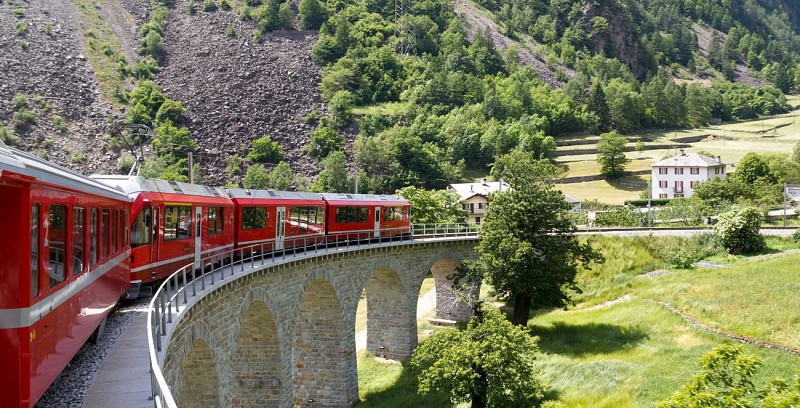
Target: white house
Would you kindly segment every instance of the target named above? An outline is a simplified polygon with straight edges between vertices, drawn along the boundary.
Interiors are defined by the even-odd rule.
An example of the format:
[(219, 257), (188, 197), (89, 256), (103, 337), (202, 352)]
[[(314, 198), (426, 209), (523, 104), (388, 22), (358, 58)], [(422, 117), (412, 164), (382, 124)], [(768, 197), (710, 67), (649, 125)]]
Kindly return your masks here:
[(468, 212), (468, 222), (478, 224), (480, 224), (485, 210), (488, 206), (488, 201), (489, 194), (510, 189), (509, 185), (503, 181), (489, 182), (485, 178), (479, 183), (458, 183), (450, 184), (449, 189), (453, 190), (460, 196), (460, 203), (463, 209)]
[(720, 156), (714, 158), (692, 153), (686, 153), (681, 149), (680, 154), (652, 164), (652, 198), (665, 199), (691, 197), (694, 193), (695, 184), (714, 178), (726, 178), (725, 164), (721, 160)]
[[(449, 189), (454, 190), (459, 196), (462, 207), (468, 214), (468, 222), (477, 224), (481, 223), (485, 211), (489, 204), (489, 194), (501, 191), (506, 191), (511, 188), (506, 182), (489, 182), (485, 178), (479, 183), (460, 183), (450, 184)], [(572, 205), (572, 212), (580, 211), (581, 207), (581, 201), (573, 197), (565, 195), (566, 201)]]

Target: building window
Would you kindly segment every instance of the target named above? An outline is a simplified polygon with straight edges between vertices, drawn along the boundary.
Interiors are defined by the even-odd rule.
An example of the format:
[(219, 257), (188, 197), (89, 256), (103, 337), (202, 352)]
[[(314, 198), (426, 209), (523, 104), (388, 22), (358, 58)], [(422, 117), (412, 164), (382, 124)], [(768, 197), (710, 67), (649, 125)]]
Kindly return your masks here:
[(662, 188), (668, 188), (668, 181), (664, 180), (660, 180), (659, 183), (659, 187)]
[(695, 187), (696, 181), (690, 181), (690, 188), (694, 189)]
[(674, 188), (675, 192), (683, 192), (683, 181), (675, 181)]
[(680, 167), (676, 167), (674, 170), (674, 174), (678, 175), (682, 175), (684, 170), (684, 168)]
[(664, 199), (668, 198), (667, 194), (665, 193), (660, 193), (659, 195), (659, 199)]
[(658, 168), (659, 174), (665, 175), (663, 174), (668, 174), (668, 169), (665, 167), (660, 167)]
[(684, 194), (682, 193), (675, 193), (674, 198), (683, 198), (684, 196)]
[(480, 217), (476, 217), (475, 219), (475, 223), (478, 224), (482, 223), (481, 222), (481, 218)]
[(695, 175), (699, 175), (699, 167), (694, 167), (690, 168), (690, 174)]
[(191, 211), (192, 206), (165, 206), (164, 215), (164, 241), (168, 241), (182, 239), (190, 238), (192, 229), (191, 224), (192, 220)]
[(484, 209), (486, 205), (486, 203), (478, 203), (478, 209)]
[(223, 207), (208, 207), (207, 216), (207, 231), (208, 235), (212, 235), (222, 233), (224, 228)]

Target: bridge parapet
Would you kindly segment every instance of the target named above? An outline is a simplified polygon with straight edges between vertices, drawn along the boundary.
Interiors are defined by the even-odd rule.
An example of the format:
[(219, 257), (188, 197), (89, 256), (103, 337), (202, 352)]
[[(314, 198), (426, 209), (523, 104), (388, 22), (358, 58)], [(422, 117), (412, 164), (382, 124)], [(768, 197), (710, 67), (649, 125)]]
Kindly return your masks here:
[[(367, 347), (369, 351), (396, 359), (408, 357), (417, 345), (416, 320), (416, 301), (423, 279), (432, 270), (444, 273), (435, 276), (437, 290), (447, 286), (442, 280), (453, 273), (462, 259), (473, 258), (477, 235), (462, 230), (436, 238), (399, 239), (385, 242), (310, 248), (305, 251), (283, 251), (269, 258), (255, 248), (234, 251), (240, 260), (234, 263), (228, 262), (200, 276), (189, 264), (168, 278), (154, 296), (148, 314), (150, 357), (155, 406), (205, 406), (215, 398), (220, 406), (305, 406), (314, 399), (314, 406), (348, 406), (358, 398), (355, 350), (355, 314), (362, 291), (367, 291)], [(449, 303), (451, 309), (459, 307), (453, 299), (437, 299), (437, 303)]]

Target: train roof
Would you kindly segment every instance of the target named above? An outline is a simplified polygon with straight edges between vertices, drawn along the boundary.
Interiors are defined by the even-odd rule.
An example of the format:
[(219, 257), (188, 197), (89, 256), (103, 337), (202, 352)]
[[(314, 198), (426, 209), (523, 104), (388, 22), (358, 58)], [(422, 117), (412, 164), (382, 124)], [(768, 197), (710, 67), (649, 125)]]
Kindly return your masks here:
[(408, 201), (403, 197), (395, 195), (354, 194), (330, 193), (321, 193), (324, 200), (330, 203), (359, 205), (370, 204), (388, 204), (409, 205)]
[(33, 178), (41, 182), (50, 184), (74, 190), (81, 191), (119, 200), (130, 201), (128, 196), (104, 184), (66, 168), (44, 160), (34, 155), (8, 146), (0, 140), (0, 177), (4, 176), (4, 173), (14, 173)]
[(287, 200), (309, 200), (322, 201), (322, 196), (320, 193), (287, 191), (269, 190), (230, 188), (228, 192), (229, 197), (233, 199), (264, 199)]
[(150, 179), (139, 176), (97, 175), (92, 175), (91, 177), (103, 183), (118, 189), (132, 196), (139, 193), (146, 192), (150, 192), (191, 195), (194, 196), (228, 198), (228, 196), (223, 188), (217, 187), (211, 187), (203, 185), (157, 179)]

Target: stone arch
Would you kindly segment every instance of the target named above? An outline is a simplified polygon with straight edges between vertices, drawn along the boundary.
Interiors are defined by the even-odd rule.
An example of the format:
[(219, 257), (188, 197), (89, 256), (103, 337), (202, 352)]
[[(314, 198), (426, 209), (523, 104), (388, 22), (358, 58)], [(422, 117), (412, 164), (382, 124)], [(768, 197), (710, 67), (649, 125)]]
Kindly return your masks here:
[(434, 258), (429, 269), (434, 278), (436, 294), (436, 312), (437, 316), (447, 319), (455, 320), (461, 322), (467, 322), (472, 315), (472, 309), (471, 304), (473, 300), (477, 300), (480, 284), (472, 285), (465, 282), (458, 282), (461, 284), (467, 284), (466, 288), (455, 288), (453, 285), (453, 279), (462, 260), (462, 257), (449, 251), (445, 251)]
[(328, 281), (317, 279), (307, 285), (297, 310), (297, 319), (294, 325), (294, 335), (292, 347), (292, 372), (293, 400), (294, 406), (307, 406), (312, 399), (314, 406), (349, 406), (358, 399), (356, 360), (353, 333), (345, 326), (343, 311), (333, 286)]
[(364, 285), (367, 299), (367, 350), (374, 354), (385, 358), (397, 360), (409, 357), (417, 344), (415, 303), (416, 293), (410, 296), (398, 273), (392, 268), (385, 266), (380, 266), (368, 277)]
[(181, 375), (182, 379), (181, 388), (179, 393), (180, 397), (179, 405), (184, 406), (201, 406), (205, 407), (220, 406), (219, 383), (211, 348), (204, 338), (197, 338), (193, 343), (181, 365)]
[(239, 314), (239, 327), (236, 348), (230, 360), (230, 368), (234, 391), (231, 405), (239, 407), (272, 406), (280, 406), (285, 404), (288, 393), (289, 382), (283, 367), (279, 330), (273, 314), (268, 306), (265, 291), (261, 290), (253, 290), (247, 295)]

